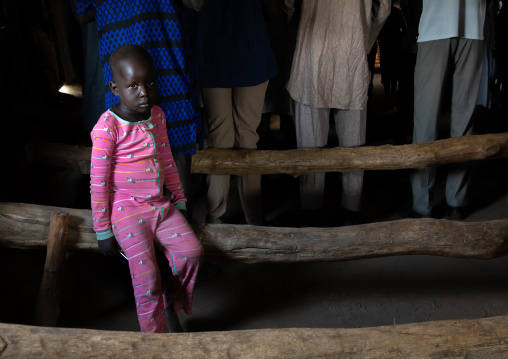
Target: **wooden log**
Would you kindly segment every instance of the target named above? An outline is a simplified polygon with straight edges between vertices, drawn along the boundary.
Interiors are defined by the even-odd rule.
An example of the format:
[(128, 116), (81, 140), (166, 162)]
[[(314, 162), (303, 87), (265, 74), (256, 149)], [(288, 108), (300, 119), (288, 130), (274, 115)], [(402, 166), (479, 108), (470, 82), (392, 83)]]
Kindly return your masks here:
[[(387, 170), (421, 168), (448, 163), (476, 160), (508, 158), (508, 133), (459, 137), (424, 143), (399, 146), (389, 145), (354, 148), (332, 148), (279, 151), (233, 150), (210, 149), (199, 152), (193, 156), (192, 173), (245, 175), (252, 174), (289, 174), (295, 176), (315, 172), (349, 172), (359, 170)], [(82, 173), (89, 173), (91, 149), (86, 147), (64, 145), (38, 142), (29, 144), (26, 149), (29, 162), (68, 167), (78, 163)]]
[(49, 238), (47, 245), (47, 253), (43, 277), (39, 292), (36, 308), (35, 325), (46, 326), (56, 326), (57, 321), (60, 311), (59, 307), (63, 284), (66, 252), (66, 241), (68, 229), (69, 212), (61, 212), (54, 212), (50, 215)]
[[(421, 254), (465, 258), (480, 258), (487, 259), (505, 255), (508, 251), (508, 219), (480, 222), (460, 222), (431, 219), (405, 219), (401, 220), (335, 228), (291, 228), (222, 224), (198, 224), (193, 227), (204, 247), (206, 259), (214, 261), (232, 261), (249, 263), (266, 262), (298, 262), (337, 261), (386, 256)], [(47, 218), (50, 211), (62, 210), (61, 208), (15, 203), (0, 203), (0, 246), (19, 248), (32, 248), (46, 245), (48, 228)], [(97, 244), (91, 221), (91, 211), (69, 209), (70, 216), (69, 223), (68, 248), (97, 250)]]
[(69, 214), (68, 224), (67, 243), (67, 249), (97, 250), (96, 236), (93, 227), (92, 219), (90, 210), (76, 209), (58, 207), (16, 203), (0, 203), (0, 246), (20, 249), (41, 248), (46, 246), (49, 235), (49, 213), (56, 212), (67, 211)]
[(59, 328), (46, 328), (0, 323), (0, 358), (89, 358), (93, 357), (144, 358), (173, 357), (183, 359), (204, 358), (208, 359), (223, 358), (336, 358), (363, 359), (398, 358), (487, 358), (481, 353), (493, 353), (488, 358), (506, 358), (506, 352), (499, 356), (508, 345), (508, 316), (495, 317), (471, 320), (452, 320), (366, 328), (342, 329), (326, 329), (304, 328), (248, 330), (238, 331), (183, 333), (177, 334), (162, 334)]
[(77, 165), (83, 174), (90, 174), (91, 147), (79, 146), (37, 141), (32, 141), (27, 143), (25, 148), (27, 159), (30, 163), (33, 163), (49, 165), (57, 167), (71, 168)]
[(356, 148), (334, 148), (276, 151), (234, 150), (215, 149), (200, 152), (193, 157), (192, 172), (196, 173), (246, 175), (251, 174), (289, 174), (296, 177), (302, 174), (316, 172), (348, 172), (360, 170), (388, 170), (422, 168), (448, 163), (485, 159), (502, 158), (508, 157), (508, 133), (459, 137), (424, 143), (399, 146), (390, 145), (376, 146), (368, 146)]

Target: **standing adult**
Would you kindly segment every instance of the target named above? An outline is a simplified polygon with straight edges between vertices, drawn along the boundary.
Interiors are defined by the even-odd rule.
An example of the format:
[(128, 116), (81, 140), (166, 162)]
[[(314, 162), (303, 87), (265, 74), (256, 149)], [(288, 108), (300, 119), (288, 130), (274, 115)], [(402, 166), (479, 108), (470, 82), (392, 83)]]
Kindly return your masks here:
[[(285, 0), (289, 16), (296, 11), (300, 13), (296, 47), (293, 59), (291, 73), (287, 88), (294, 102), (294, 116), (296, 128), (297, 144), (298, 149), (325, 147), (327, 143), (330, 111), (333, 113), (340, 147), (357, 147), (365, 144), (366, 124), (366, 107), (370, 78), (367, 57), (390, 11), (391, 0), (304, 0), (300, 2), (293, 0)], [(346, 211), (346, 225), (360, 222), (361, 199), (363, 186), (363, 171), (356, 171), (342, 175), (342, 206)], [(300, 196), (302, 210), (315, 210), (324, 206), (325, 173), (314, 173), (300, 176)]]
[(508, 47), (505, 45), (508, 41), (508, 1), (503, 0), (503, 4), (495, 20), (495, 38), (496, 46), (495, 50), (496, 64), (496, 76), (498, 80), (497, 87), (500, 91), (498, 102), (497, 106), (504, 111), (508, 110)]
[[(269, 79), (277, 74), (276, 62), (268, 39), (262, 5), (267, 0), (209, 0), (207, 5), (200, 13), (194, 13), (193, 34), (193, 46), (205, 115), (208, 123), (208, 144), (210, 148), (236, 149), (256, 149), (259, 137), (256, 131), (260, 123), (265, 95)], [(238, 176), (238, 188), (247, 224), (261, 225), (263, 221), (260, 175)], [(207, 223), (221, 223), (227, 207), (230, 184), (230, 175), (207, 175)]]
[(398, 84), (400, 80), (401, 75), (400, 71), (402, 63), (401, 60), (401, 45), (406, 31), (402, 12), (400, 8), (392, 4), (390, 14), (379, 34), (378, 39), (380, 54), (381, 83), (383, 84), (385, 94), (396, 93)]
[(481, 77), (477, 103), (477, 105), (484, 107), (482, 108), (490, 109), (492, 105), (492, 99), (495, 88), (495, 83), (494, 79), (495, 75), (495, 61), (494, 52), (496, 47), (495, 36), (495, 24), (496, 16), (500, 9), (500, 2), (497, 0), (487, 0), (487, 4), (484, 24), (483, 41), (484, 47), (482, 67)]
[(422, 0), (400, 0), (400, 6), (406, 30), (402, 41), (400, 55), (400, 67), (399, 90), (397, 94), (397, 122), (395, 132), (395, 143), (400, 145), (410, 143), (413, 130), (414, 98), (414, 74), (416, 62), (417, 50), (418, 26), (422, 8)]
[[(470, 135), (472, 131), (471, 117), (475, 108), (480, 83), (483, 54), (483, 34), (486, 5), (486, 0), (450, 0), (443, 2), (437, 2), (433, 0), (424, 0), (419, 26), (418, 49), (415, 73), (415, 93), (414, 116), (413, 143), (420, 143), (438, 139), (438, 118), (440, 114), (444, 85), (449, 73), (453, 76), (450, 133), (451, 137)], [(459, 221), (464, 218), (470, 179), (470, 167), (468, 163), (450, 164), (446, 184), (447, 218)], [(412, 217), (429, 217), (433, 213), (432, 192), (436, 176), (436, 166), (414, 171), (411, 176), (413, 196)]]
[[(104, 78), (104, 88), (106, 107), (99, 112), (103, 112), (117, 104), (118, 99), (109, 89), (109, 83), (112, 79), (109, 58), (112, 52), (119, 47), (128, 44), (141, 46), (147, 49), (154, 61), (159, 92), (157, 104), (166, 113), (168, 137), (187, 201), (188, 217), (192, 216), (193, 191), (190, 170), (192, 154), (196, 153), (197, 142), (202, 147), (201, 126), (201, 117), (198, 104), (198, 97), (194, 66), (191, 61), (191, 52), (189, 39), (184, 33), (181, 19), (183, 3), (177, 0), (71, 0), (72, 9), (79, 22), (83, 24), (95, 20), (98, 31), (98, 43)], [(199, 10), (204, 0), (183, 0), (187, 5)]]

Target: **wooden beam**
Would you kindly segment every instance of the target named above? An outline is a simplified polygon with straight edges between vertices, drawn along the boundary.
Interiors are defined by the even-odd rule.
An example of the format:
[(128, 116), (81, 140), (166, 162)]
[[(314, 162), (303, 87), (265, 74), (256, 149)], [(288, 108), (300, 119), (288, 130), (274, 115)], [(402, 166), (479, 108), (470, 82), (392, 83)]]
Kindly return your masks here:
[(69, 145), (58, 143), (35, 141), (29, 141), (25, 148), (27, 159), (30, 163), (35, 163), (67, 168), (77, 166), (83, 174), (90, 174), (91, 147), (73, 145)]
[(48, 328), (0, 323), (0, 358), (79, 358), (102, 357), (137, 358), (172, 357), (183, 359), (247, 358), (335, 358), (364, 359), (401, 358), (486, 358), (483, 354), (498, 354), (487, 358), (505, 358), (508, 344), (508, 316), (468, 320), (452, 320), (377, 327), (372, 328), (332, 329), (301, 328), (248, 330), (236, 331), (163, 334), (59, 328)]
[[(508, 254), (508, 219), (480, 222), (460, 222), (431, 219), (405, 219), (401, 220), (335, 228), (291, 228), (222, 224), (198, 224), (193, 227), (204, 247), (206, 259), (213, 261), (232, 261), (249, 263), (266, 262), (298, 262), (337, 261), (386, 256), (421, 254), (465, 258), (477, 258), (488, 259)], [(48, 218), (51, 211), (63, 210), (62, 208), (16, 203), (0, 203), (0, 246), (18, 248), (32, 248), (46, 246), (49, 228)], [(97, 250), (97, 243), (92, 225), (90, 210), (64, 209), (70, 211), (69, 223), (68, 248)]]
[(69, 213), (64, 211), (59, 212), (54, 212), (50, 213), (49, 239), (47, 246), (47, 253), (43, 277), (39, 292), (36, 308), (35, 325), (46, 326), (56, 326), (57, 321), (60, 311), (59, 307), (63, 284), (66, 252), (66, 241), (68, 229), (68, 225)]
[[(245, 175), (252, 174), (289, 174), (295, 176), (315, 172), (349, 172), (359, 170), (387, 170), (421, 168), (449, 163), (477, 160), (507, 158), (508, 154), (508, 133), (493, 134), (459, 137), (424, 143), (399, 146), (389, 145), (354, 148), (334, 148), (276, 151), (210, 149), (201, 151), (193, 156), (192, 173)], [(67, 167), (77, 164), (83, 173), (89, 174), (91, 148), (47, 143), (31, 143), (26, 148), (28, 160), (32, 162)]]
[(215, 149), (200, 152), (193, 157), (192, 172), (198, 173), (243, 175), (252, 174), (290, 174), (296, 177), (302, 174), (314, 172), (348, 172), (360, 170), (388, 170), (422, 168), (448, 163), (461, 162), (465, 161), (508, 157), (508, 133), (459, 137), (424, 143), (399, 146), (390, 145), (376, 146), (368, 146), (356, 148), (334, 148), (276, 151), (234, 150)]

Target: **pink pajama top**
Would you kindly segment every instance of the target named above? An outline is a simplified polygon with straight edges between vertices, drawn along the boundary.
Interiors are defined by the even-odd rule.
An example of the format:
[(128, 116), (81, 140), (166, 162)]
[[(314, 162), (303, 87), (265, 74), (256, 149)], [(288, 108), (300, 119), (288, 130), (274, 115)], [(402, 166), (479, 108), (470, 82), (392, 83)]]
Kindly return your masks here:
[(91, 204), (93, 215), (93, 221), (98, 241), (113, 236), (111, 225), (111, 211), (112, 205), (124, 201), (134, 201), (140, 204), (165, 201), (164, 189), (168, 189), (171, 205), (184, 210), (186, 201), (168, 140), (165, 115), (158, 106), (153, 106), (151, 116), (148, 120), (136, 123), (125, 121), (109, 110), (103, 113), (91, 132), (93, 144), (91, 159)]

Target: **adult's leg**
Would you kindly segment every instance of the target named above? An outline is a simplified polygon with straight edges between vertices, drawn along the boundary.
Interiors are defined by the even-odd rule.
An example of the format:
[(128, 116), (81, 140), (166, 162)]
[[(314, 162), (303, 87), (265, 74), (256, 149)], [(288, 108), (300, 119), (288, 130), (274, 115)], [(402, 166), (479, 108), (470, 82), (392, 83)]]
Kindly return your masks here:
[[(233, 120), (232, 89), (222, 88), (202, 88), (201, 92), (206, 118), (208, 122), (209, 132), (208, 143), (210, 148), (217, 148), (230, 149), (234, 147), (235, 137), (235, 133)], [(226, 211), (230, 185), (230, 175), (207, 175), (207, 207), (208, 209), (207, 222), (212, 223), (220, 223), (222, 217)]]
[[(413, 143), (418, 143), (436, 140), (438, 135), (437, 121), (439, 117), (443, 90), (447, 71), (450, 52), (450, 39), (446, 39), (419, 43), (415, 73), (415, 93), (414, 116)], [(411, 175), (411, 183), (413, 194), (413, 211), (423, 215), (430, 215), (432, 208), (431, 192), (435, 182), (436, 171), (436, 167), (427, 167), (427, 168), (413, 171)]]
[[(471, 135), (473, 126), (471, 119), (475, 108), (478, 95), (481, 77), (483, 54), (483, 41), (479, 40), (461, 39), (452, 39), (452, 47), (455, 63), (455, 69), (453, 77), (452, 110), (451, 108), (451, 137)], [(467, 196), (470, 182), (471, 162), (463, 162), (461, 163), (451, 164), (448, 169), (448, 175), (446, 185), (446, 200), (448, 205), (452, 207), (461, 207), (467, 205)]]
[[(335, 121), (337, 134), (339, 142), (339, 146), (348, 148), (361, 146), (365, 144), (366, 136), (366, 120), (367, 114), (365, 101), (363, 110), (338, 110), (334, 112)], [(361, 202), (363, 186), (364, 171), (355, 171), (353, 172), (342, 174), (342, 207), (348, 210), (357, 212), (361, 210)]]
[[(297, 149), (316, 148), (321, 148), (326, 146), (328, 137), (329, 127), (329, 117), (330, 109), (326, 108), (316, 108), (294, 101), (294, 115), (297, 144)], [(300, 175), (300, 192), (301, 208), (305, 210), (314, 210), (324, 206), (325, 173), (312, 173)]]
[[(245, 149), (256, 149), (259, 137), (257, 133), (257, 128), (260, 124), (265, 94), (268, 85), (268, 81), (256, 86), (237, 88), (233, 89), (233, 118), (235, 126), (235, 147)], [(248, 224), (259, 225), (263, 225), (263, 213), (261, 191), (261, 175), (248, 175), (238, 177), (238, 182), (240, 198), (245, 215)]]
[(412, 135), (413, 129), (414, 97), (414, 79), (416, 59), (416, 54), (403, 51), (401, 51), (400, 60), (401, 66), (400, 71), (399, 90), (397, 94), (397, 119), (394, 137), (395, 141), (395, 144), (401, 145), (407, 143), (407, 137)]

